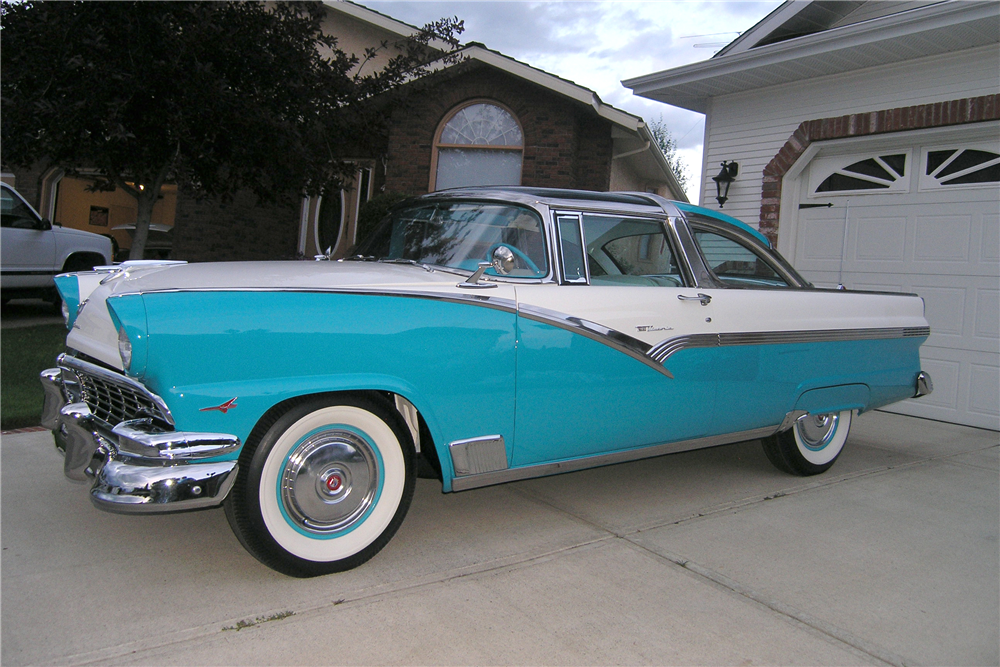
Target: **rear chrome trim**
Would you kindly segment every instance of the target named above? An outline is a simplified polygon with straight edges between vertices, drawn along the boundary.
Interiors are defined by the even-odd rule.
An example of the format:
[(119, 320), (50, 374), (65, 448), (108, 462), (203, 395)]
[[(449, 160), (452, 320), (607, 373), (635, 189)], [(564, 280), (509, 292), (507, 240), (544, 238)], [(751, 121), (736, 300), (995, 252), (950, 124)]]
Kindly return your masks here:
[(933, 383), (930, 375), (924, 371), (920, 371), (916, 377), (915, 386), (915, 393), (913, 398), (918, 398), (932, 393), (933, 389)]
[(491, 485), (614, 464), (654, 457), (658, 456), (756, 439), (772, 435), (776, 432), (777, 424), (768, 427), (729, 434), (701, 438), (569, 460), (484, 473), (452, 479), (452, 491), (461, 491)]
[(823, 342), (837, 342), (867, 340), (883, 340), (913, 337), (927, 337), (930, 332), (930, 327), (911, 327), (907, 328), (867, 328), (857, 329), (745, 332), (710, 334), (697, 334), (667, 339), (651, 347), (647, 353), (650, 358), (659, 363), (665, 363), (668, 358), (682, 349), (752, 345), (791, 344)]

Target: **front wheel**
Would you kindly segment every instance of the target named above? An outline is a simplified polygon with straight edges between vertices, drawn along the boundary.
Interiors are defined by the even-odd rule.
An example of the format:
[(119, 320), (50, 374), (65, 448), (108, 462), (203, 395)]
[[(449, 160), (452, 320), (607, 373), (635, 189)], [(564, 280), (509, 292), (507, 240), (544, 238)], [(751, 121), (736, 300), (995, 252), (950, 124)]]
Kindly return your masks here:
[(794, 475), (807, 476), (823, 473), (831, 467), (839, 456), (847, 439), (853, 415), (852, 410), (845, 410), (840, 412), (814, 415), (808, 415), (797, 421), (791, 429), (762, 439), (763, 448), (769, 460), (780, 470)]
[(240, 459), (240, 474), (225, 503), (227, 517), (236, 535), (247, 550), (265, 565), (290, 576), (311, 577), (354, 568), (369, 560), (391, 539), (407, 512), (415, 488), (414, 450), (405, 424), (389, 403), (373, 395), (316, 399), (294, 406), (279, 417), (256, 443), (248, 440)]

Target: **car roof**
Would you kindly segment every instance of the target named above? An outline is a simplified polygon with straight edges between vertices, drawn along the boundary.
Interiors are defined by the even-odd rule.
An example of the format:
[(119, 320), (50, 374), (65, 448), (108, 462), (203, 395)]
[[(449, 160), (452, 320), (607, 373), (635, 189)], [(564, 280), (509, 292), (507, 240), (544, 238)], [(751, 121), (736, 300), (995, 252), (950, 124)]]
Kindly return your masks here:
[(604, 192), (583, 190), (521, 186), (467, 186), (433, 192), (422, 196), (418, 199), (444, 199), (472, 197), (499, 198), (514, 202), (529, 203), (539, 201), (556, 206), (572, 206), (575, 202), (590, 208), (600, 204), (606, 204), (618, 208), (640, 209), (646, 214), (666, 213), (673, 214), (670, 209), (674, 207), (683, 213), (696, 213), (733, 226), (752, 235), (767, 247), (771, 246), (769, 240), (758, 231), (745, 223), (727, 214), (684, 202), (669, 200), (654, 194), (638, 192)]

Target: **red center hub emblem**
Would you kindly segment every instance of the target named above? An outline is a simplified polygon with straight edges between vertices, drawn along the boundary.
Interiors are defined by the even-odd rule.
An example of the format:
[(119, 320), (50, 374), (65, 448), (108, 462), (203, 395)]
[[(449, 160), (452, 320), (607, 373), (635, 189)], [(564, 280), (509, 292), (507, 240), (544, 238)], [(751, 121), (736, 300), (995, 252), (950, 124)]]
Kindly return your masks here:
[(334, 492), (338, 491), (342, 487), (343, 481), (340, 475), (332, 474), (326, 481), (326, 485), (329, 491)]

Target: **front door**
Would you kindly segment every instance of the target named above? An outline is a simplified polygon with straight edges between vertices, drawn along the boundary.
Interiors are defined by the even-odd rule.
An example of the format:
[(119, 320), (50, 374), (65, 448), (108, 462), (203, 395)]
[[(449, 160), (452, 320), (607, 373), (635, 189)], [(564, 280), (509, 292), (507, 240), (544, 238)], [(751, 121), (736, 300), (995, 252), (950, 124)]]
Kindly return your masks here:
[(711, 434), (716, 390), (710, 373), (706, 373), (710, 350), (691, 350), (666, 366), (656, 360), (658, 344), (683, 336), (712, 332), (713, 326), (693, 288), (685, 289), (672, 244), (660, 220), (591, 214), (558, 215), (563, 265), (568, 271), (560, 284), (518, 285), (517, 395), (513, 467), (570, 459), (696, 438)]

